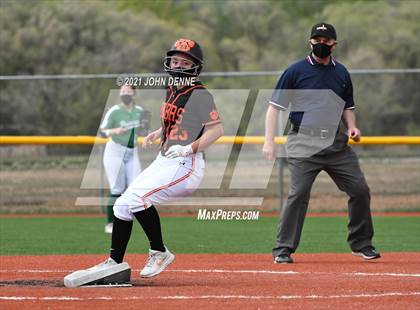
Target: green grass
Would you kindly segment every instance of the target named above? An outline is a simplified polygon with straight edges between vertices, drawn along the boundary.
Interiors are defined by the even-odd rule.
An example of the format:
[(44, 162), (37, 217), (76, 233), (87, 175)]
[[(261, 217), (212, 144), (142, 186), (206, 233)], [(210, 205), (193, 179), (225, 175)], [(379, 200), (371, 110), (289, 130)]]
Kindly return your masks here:
[[(55, 218), (0, 218), (0, 255), (7, 255), (82, 254), (108, 253), (110, 245), (110, 235), (103, 234), (104, 218), (95, 218), (60, 217)], [(278, 218), (261, 218), (257, 221), (199, 221), (193, 217), (164, 217), (162, 221), (165, 243), (176, 253), (270, 253), (274, 240)], [(298, 252), (303, 253), (334, 252), (349, 252), (346, 242), (347, 217), (327, 217), (315, 218), (307, 217), (302, 240)], [(374, 218), (376, 234), (374, 240), (375, 245), (382, 251), (420, 251), (420, 217), (378, 217)], [(148, 247), (148, 243), (137, 221), (133, 228), (132, 237), (129, 244), (128, 253), (145, 253)]]

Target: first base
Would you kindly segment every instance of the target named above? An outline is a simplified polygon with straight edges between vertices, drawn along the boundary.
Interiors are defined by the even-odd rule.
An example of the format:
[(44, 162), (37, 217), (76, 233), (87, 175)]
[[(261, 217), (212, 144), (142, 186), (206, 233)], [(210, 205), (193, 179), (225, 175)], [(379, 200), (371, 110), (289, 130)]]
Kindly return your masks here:
[(127, 262), (123, 262), (123, 263), (110, 266), (102, 267), (94, 267), (89, 269), (76, 271), (68, 275), (64, 279), (64, 285), (71, 288), (78, 287), (85, 285), (98, 285), (121, 284), (125, 284), (130, 281), (131, 273), (131, 269)]

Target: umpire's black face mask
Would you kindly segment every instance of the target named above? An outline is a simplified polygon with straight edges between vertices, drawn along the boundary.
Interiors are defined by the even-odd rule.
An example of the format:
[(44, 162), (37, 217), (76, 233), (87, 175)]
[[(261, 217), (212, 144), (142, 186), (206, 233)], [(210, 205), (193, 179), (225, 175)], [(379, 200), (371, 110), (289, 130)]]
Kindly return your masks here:
[(325, 58), (331, 55), (334, 45), (335, 47), (336, 43), (335, 39), (326, 37), (318, 36), (311, 38), (310, 42), (312, 49), (313, 54), (317, 57), (321, 58)]
[(330, 56), (332, 49), (333, 45), (331, 45), (331, 46), (324, 43), (317, 43), (315, 44), (311, 43), (312, 47), (312, 52), (313, 50), (314, 55), (320, 58), (325, 58), (329, 56)]

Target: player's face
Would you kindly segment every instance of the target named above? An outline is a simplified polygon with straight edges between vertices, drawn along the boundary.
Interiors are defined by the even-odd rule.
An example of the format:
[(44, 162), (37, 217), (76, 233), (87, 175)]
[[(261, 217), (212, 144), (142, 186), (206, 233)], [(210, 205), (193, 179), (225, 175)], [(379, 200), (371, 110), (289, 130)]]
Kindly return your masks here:
[(123, 85), (120, 90), (120, 93), (121, 97), (123, 95), (129, 95), (133, 96), (134, 95), (134, 91), (131, 87), (127, 85)]
[(181, 54), (174, 54), (171, 58), (171, 60), (170, 65), (171, 69), (178, 68), (188, 69), (193, 67), (194, 66), (194, 62), (187, 56), (183, 54), (179, 53)]

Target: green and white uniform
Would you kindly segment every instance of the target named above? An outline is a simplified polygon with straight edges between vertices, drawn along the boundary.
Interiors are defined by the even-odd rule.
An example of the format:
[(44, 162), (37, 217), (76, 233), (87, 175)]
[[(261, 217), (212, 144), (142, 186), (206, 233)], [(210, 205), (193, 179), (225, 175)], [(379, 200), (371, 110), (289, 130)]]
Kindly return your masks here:
[(112, 195), (121, 195), (124, 191), (141, 171), (141, 166), (138, 155), (137, 146), (137, 136), (136, 132), (140, 122), (141, 115), (143, 110), (140, 106), (134, 105), (130, 112), (121, 103), (108, 110), (100, 126), (102, 130), (122, 127), (128, 131), (120, 135), (112, 135), (112, 139), (107, 142), (104, 153), (103, 162), (109, 183), (110, 189)]

